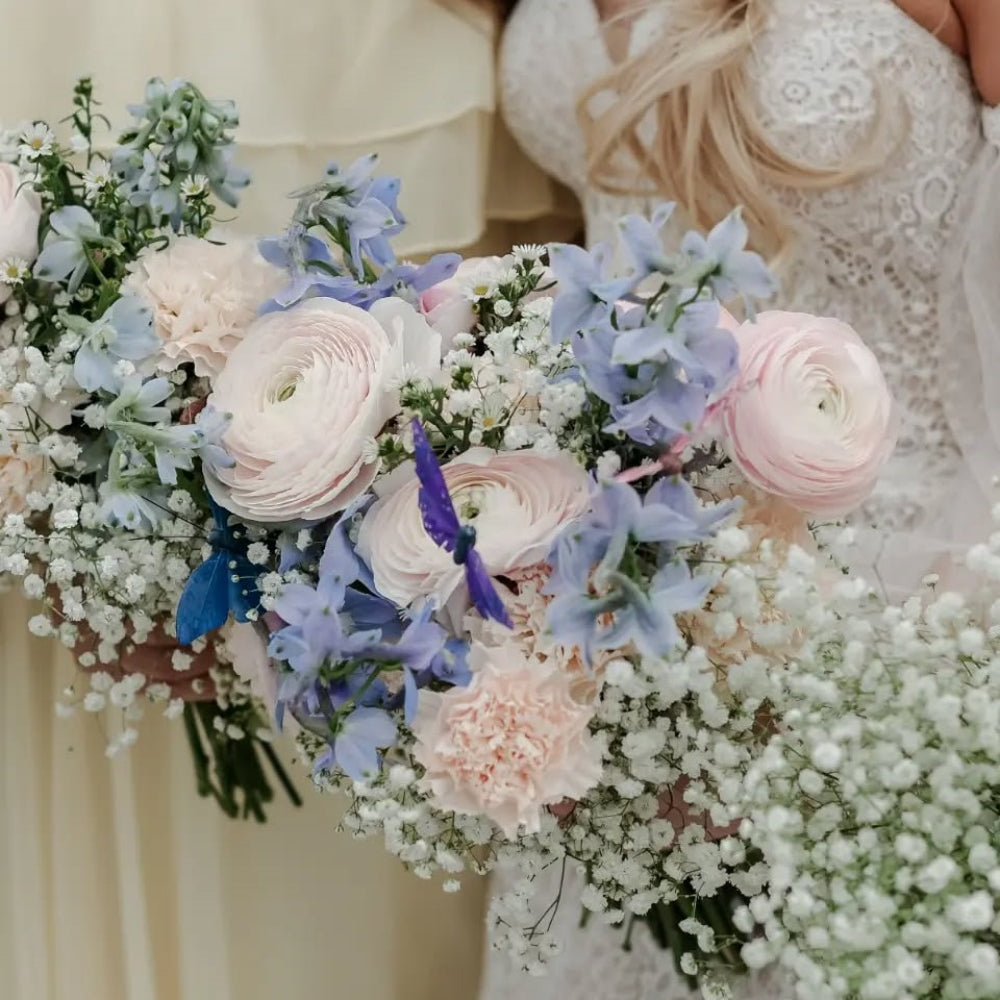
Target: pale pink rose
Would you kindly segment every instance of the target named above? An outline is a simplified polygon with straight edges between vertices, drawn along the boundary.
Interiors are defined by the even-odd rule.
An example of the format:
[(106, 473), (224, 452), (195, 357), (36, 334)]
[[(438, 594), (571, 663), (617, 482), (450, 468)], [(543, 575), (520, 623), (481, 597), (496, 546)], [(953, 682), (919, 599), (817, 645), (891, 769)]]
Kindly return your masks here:
[(298, 520), (319, 521), (339, 512), (372, 484), (380, 465), (372, 449), (375, 436), (400, 410), (398, 390), (405, 372), (429, 376), (439, 372), (441, 339), (410, 306), (398, 299), (384, 299), (366, 311), (334, 300), (317, 298), (304, 302), (288, 311), (265, 315), (252, 324), (215, 381), (209, 404), (232, 417), (223, 441), (235, 465), (206, 471), (207, 488), (223, 507), (251, 521), (270, 523)]
[(487, 267), (499, 265), (499, 257), (481, 258), (472, 257), (462, 261), (453, 276), (426, 290), (420, 297), (420, 309), (429, 323), (442, 337), (444, 350), (449, 350), (456, 335), (469, 332), (476, 326), (477, 318), (474, 309), (474, 290), (471, 283), (477, 271)]
[(123, 281), (123, 292), (141, 297), (152, 306), (155, 328), (163, 344), (155, 363), (158, 370), (171, 371), (185, 363), (192, 363), (197, 376), (213, 378), (220, 372), (228, 357), (255, 319), (261, 305), (287, 284), (287, 274), (263, 260), (251, 239), (237, 239), (223, 244), (189, 236), (175, 239), (166, 249), (145, 254), (139, 259), (136, 270)]
[(469, 658), (474, 677), (467, 688), (454, 688), (443, 694), (422, 690), (413, 728), (415, 738), (414, 757), (425, 769), (424, 784), (439, 809), (464, 814), (486, 816), (495, 822), (509, 840), (515, 837), (522, 826), (529, 834), (539, 831), (544, 808), (568, 798), (579, 800), (599, 782), (602, 772), (601, 749), (587, 729), (594, 710), (571, 697), (571, 678), (553, 663), (527, 657), (515, 643), (489, 649), (474, 643)]
[[(38, 255), (38, 232), (42, 209), (40, 196), (12, 164), (0, 163), (0, 264), (9, 259), (15, 259), (30, 267)], [(12, 287), (0, 282), (0, 304), (10, 297)]]
[(832, 518), (854, 511), (872, 492), (879, 474), (895, 444), (897, 428), (893, 400), (875, 356), (852, 328), (838, 320), (788, 312), (763, 312), (754, 323), (744, 323), (736, 333), (740, 349), (740, 376), (721, 411), (721, 422), (731, 456), (745, 478), (765, 492), (781, 498), (803, 512)]
[(27, 507), (27, 496), (33, 492), (44, 492), (52, 482), (51, 470), (46, 459), (29, 445), (15, 443), (0, 454), (0, 523), (5, 515), (13, 513), (23, 513)]
[[(478, 551), (491, 575), (502, 576), (544, 560), (562, 527), (588, 509), (590, 482), (584, 470), (565, 454), (545, 455), (531, 451), (497, 453), (485, 448), (474, 448), (443, 466), (443, 474), (460, 519), (476, 526)], [(379, 485), (380, 498), (366, 513), (359, 532), (357, 550), (371, 567), (378, 592), (403, 607), (419, 597), (432, 597), (441, 608), (464, 581), (464, 568), (455, 564), (452, 555), (434, 543), (424, 529), (418, 502), (418, 482), (411, 463), (406, 463)]]

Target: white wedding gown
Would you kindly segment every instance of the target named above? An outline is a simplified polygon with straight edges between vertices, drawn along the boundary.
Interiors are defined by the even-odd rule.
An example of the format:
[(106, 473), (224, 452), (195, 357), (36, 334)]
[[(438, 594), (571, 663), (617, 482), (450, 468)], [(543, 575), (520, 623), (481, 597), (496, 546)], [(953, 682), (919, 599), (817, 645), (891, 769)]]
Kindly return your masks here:
[[(889, 0), (772, 0), (773, 19), (757, 39), (748, 70), (762, 122), (777, 145), (800, 161), (829, 167), (849, 158), (852, 148), (867, 136), (881, 104), (897, 114), (897, 98), (908, 106), (908, 132), (901, 144), (885, 150), (885, 168), (863, 181), (830, 191), (778, 192), (799, 228), (795, 265), (784, 281), (777, 307), (839, 317), (854, 326), (879, 356), (900, 408), (900, 442), (868, 513), (878, 524), (884, 541), (878, 550), (878, 574), (889, 590), (914, 587), (927, 572), (943, 568), (959, 542), (986, 535), (991, 452), (978, 432), (966, 425), (963, 442), (983, 449), (977, 456), (961, 453), (956, 412), (977, 391), (1000, 407), (975, 369), (961, 368), (957, 354), (941, 359), (942, 332), (966, 352), (976, 341), (964, 296), (951, 294), (959, 284), (955, 247), (971, 214), (968, 186), (975, 183), (980, 163), (1000, 141), (996, 108), (983, 115), (966, 64)], [(502, 56), (504, 107), (510, 129), (526, 151), (547, 171), (574, 189), (583, 204), (588, 242), (614, 241), (614, 224), (625, 213), (648, 208), (651, 203), (604, 194), (587, 183), (584, 139), (575, 110), (579, 94), (613, 67), (593, 0), (521, 0), (507, 29)], [(561, 933), (565, 946), (545, 977), (531, 980), (514, 970), (504, 955), (491, 954), (480, 1000), (680, 1000), (691, 995), (647, 933), (636, 933), (630, 955), (621, 950), (622, 931), (592, 921), (585, 931), (576, 928), (580, 910), (571, 893), (561, 906)], [(651, 8), (632, 25), (633, 53), (669, 27), (670, 3)], [(990, 177), (995, 195), (979, 201), (995, 214), (978, 222), (980, 232), (1000, 232), (1000, 173)], [(988, 260), (966, 292), (974, 300), (1000, 272), (995, 240)], [(739, 990), (739, 999), (786, 997), (789, 992), (760, 981)], [(957, 274), (946, 288), (940, 280), (945, 269)]]

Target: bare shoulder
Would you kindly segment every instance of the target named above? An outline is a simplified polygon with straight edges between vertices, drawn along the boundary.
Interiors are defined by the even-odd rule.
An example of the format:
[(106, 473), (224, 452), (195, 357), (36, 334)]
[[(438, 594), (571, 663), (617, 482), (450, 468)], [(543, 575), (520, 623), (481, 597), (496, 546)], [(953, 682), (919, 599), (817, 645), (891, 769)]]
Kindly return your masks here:
[(991, 105), (1000, 104), (1000, 0), (952, 0), (954, 6), (965, 25), (973, 74), (978, 88), (985, 102)]

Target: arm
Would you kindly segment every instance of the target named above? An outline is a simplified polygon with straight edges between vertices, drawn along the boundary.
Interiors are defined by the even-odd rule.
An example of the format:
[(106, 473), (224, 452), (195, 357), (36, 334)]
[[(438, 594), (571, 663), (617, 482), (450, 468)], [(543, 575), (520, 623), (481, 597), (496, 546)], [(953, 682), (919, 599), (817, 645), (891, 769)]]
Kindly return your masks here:
[(975, 81), (984, 101), (991, 105), (1000, 104), (1000, 0), (953, 0), (953, 4), (965, 25), (968, 40), (970, 60)]

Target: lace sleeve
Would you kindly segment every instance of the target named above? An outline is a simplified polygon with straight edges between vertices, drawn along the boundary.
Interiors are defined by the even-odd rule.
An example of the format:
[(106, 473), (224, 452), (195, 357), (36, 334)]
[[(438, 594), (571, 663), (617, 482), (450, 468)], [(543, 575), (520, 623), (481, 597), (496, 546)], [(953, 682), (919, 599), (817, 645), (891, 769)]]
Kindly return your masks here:
[(951, 427), (974, 477), (987, 495), (993, 494), (1000, 471), (1000, 107), (983, 109), (983, 126), (987, 141), (966, 178), (951, 245), (946, 255), (941, 277), (941, 351), (942, 395)]

